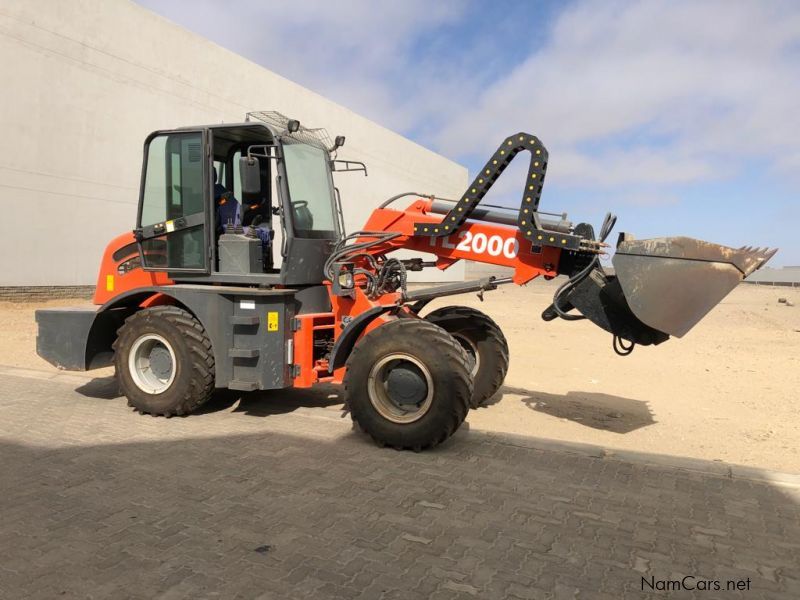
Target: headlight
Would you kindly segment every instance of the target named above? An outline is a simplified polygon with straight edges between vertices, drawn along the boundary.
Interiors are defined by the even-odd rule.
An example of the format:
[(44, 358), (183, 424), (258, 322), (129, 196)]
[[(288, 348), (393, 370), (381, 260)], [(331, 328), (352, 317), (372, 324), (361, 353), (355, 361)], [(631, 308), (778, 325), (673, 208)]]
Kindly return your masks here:
[(354, 287), (354, 280), (353, 273), (349, 271), (342, 271), (339, 275), (338, 279), (340, 287), (344, 289), (350, 289)]

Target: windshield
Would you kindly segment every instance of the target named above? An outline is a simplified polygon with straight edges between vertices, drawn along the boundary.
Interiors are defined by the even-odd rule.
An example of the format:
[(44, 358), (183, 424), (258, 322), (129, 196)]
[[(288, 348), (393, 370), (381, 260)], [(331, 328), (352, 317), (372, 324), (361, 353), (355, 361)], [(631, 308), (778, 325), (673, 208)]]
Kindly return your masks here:
[(283, 152), (288, 184), (295, 233), (296, 237), (335, 239), (336, 233), (334, 215), (334, 199), (327, 152), (320, 148), (300, 143), (284, 143)]

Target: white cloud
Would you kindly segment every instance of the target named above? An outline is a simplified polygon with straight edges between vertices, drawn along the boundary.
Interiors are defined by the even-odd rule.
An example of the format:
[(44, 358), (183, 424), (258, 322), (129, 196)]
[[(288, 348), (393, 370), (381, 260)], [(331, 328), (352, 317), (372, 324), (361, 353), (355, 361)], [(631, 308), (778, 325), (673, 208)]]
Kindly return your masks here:
[(592, 153), (583, 152), (567, 146), (552, 154), (548, 170), (548, 183), (553, 181), (597, 185), (608, 187), (620, 185), (655, 185), (688, 183), (709, 178), (719, 171), (706, 160), (677, 148), (658, 148), (639, 146), (627, 149), (609, 149)]
[(432, 111), (442, 111), (445, 107), (436, 105), (442, 94), (436, 93), (442, 78), (431, 72), (437, 65), (415, 65), (410, 62), (411, 48), (420, 35), (458, 19), (467, 5), (456, 0), (430, 1), (410, 0), (377, 4), (369, 0), (305, 0), (301, 2), (286, 2), (255, 0), (220, 2), (216, 0), (196, 0), (188, 12), (185, 0), (138, 0), (142, 4), (285, 77), (325, 95), (340, 103), (401, 132), (417, 126), (426, 112), (426, 92), (433, 90)]
[(559, 17), (547, 42), (533, 55), (483, 93), (474, 107), (452, 117), (439, 134), (439, 147), (449, 154), (470, 147), (491, 150), (484, 140), (494, 140), (497, 116), (507, 119), (509, 131), (523, 129), (541, 136), (551, 151), (549, 180), (562, 183), (610, 186), (640, 182), (683, 183), (733, 175), (755, 157), (775, 165), (800, 148), (800, 112), (796, 109), (800, 91), (800, 15), (796, 4), (771, 2), (647, 2), (614, 4), (590, 1), (577, 3)]

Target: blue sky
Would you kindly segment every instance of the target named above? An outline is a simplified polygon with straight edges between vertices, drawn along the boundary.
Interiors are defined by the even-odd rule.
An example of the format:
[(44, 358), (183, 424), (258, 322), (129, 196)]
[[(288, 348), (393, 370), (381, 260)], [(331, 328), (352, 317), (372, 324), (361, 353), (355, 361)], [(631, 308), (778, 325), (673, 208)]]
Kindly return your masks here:
[[(618, 228), (641, 236), (688, 235), (726, 244), (781, 247), (771, 265), (800, 264), (800, 3), (790, 1), (668, 1), (626, 2), (579, 0), (563, 2), (453, 0), (385, 2), (366, 0), (220, 1), (138, 0), (141, 4), (239, 54), (320, 93), (463, 164), (474, 173), (506, 134), (522, 130), (538, 135), (551, 152), (541, 209), (568, 212), (572, 219), (598, 223), (607, 210), (619, 215)], [(515, 204), (524, 175), (511, 169), (497, 183), (492, 200)]]

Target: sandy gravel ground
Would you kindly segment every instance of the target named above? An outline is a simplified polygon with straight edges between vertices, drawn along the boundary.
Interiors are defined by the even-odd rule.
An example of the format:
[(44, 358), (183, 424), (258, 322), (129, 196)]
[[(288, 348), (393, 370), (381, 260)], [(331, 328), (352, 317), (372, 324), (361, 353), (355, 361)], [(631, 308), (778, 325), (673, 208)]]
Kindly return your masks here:
[[(538, 315), (550, 303), (553, 283), (537, 283), (521, 288), (507, 286), (486, 295), (483, 304), (474, 295), (438, 300), (430, 308), (453, 304), (470, 305), (485, 311), (498, 322), (508, 338), (511, 351), (511, 364), (505, 386), (490, 406), (471, 412), (468, 421), (470, 428), (514, 433), (647, 452), (718, 460), (800, 473), (800, 290), (749, 286), (740, 286), (684, 339), (673, 339), (658, 347), (638, 348), (627, 358), (613, 354), (610, 335), (586, 322), (543, 322)], [(40, 305), (0, 303), (0, 365), (49, 370), (50, 366), (35, 355), (35, 327), (33, 312)], [(47, 306), (73, 305), (82, 301), (51, 301)], [(778, 304), (778, 297), (786, 297), (797, 306)]]

